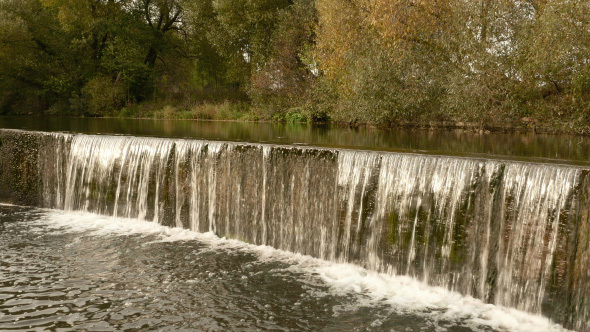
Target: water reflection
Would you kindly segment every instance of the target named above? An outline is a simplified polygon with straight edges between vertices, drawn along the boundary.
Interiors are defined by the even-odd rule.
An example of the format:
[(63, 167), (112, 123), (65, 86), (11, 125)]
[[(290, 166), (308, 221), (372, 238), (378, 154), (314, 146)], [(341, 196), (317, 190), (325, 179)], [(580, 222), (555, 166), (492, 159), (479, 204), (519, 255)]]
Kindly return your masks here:
[(556, 135), (525, 133), (493, 133), (483, 134), (463, 131), (423, 130), (398, 129), (389, 131), (366, 127), (354, 128), (332, 125), (319, 125), (208, 121), (100, 118), (15, 117), (0, 117), (0, 128), (8, 128), (47, 131), (62, 131), (95, 134), (119, 134), (141, 136), (180, 137), (214, 140), (274, 143), (279, 144), (306, 144), (319, 146), (397, 151), (422, 152), (471, 156), (495, 156), (537, 161), (552, 161), (590, 165), (590, 137), (567, 135)]

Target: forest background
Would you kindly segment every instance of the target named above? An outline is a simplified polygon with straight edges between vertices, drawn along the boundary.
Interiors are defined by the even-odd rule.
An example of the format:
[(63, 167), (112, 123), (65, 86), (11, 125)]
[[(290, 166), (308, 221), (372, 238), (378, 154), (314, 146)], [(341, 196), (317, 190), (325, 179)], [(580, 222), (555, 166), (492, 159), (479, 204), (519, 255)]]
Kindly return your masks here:
[(526, 127), (562, 132), (590, 133), (590, 0), (259, 0), (0, 0), (0, 114), (141, 117), (303, 122), (334, 122), (383, 126), (453, 124), (467, 123), (480, 127)]

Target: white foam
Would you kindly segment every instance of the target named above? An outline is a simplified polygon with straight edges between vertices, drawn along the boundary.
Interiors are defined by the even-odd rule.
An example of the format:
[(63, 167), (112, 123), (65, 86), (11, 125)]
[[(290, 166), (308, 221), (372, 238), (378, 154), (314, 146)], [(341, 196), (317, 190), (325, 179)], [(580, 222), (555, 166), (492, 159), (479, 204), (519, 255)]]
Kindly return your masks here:
[(194, 232), (184, 229), (167, 227), (155, 223), (134, 219), (118, 218), (82, 212), (65, 212), (53, 210), (46, 210), (46, 212), (37, 223), (41, 224), (50, 229), (57, 230), (64, 232), (84, 232), (92, 236), (121, 235), (152, 235), (158, 237), (160, 241), (166, 242), (188, 240), (194, 240), (203, 238), (203, 234)]
[(242, 250), (257, 254), (260, 262), (278, 261), (288, 263), (288, 270), (310, 276), (318, 276), (329, 287), (332, 294), (339, 295), (362, 294), (358, 298), (358, 306), (381, 304), (389, 304), (394, 311), (423, 316), (434, 321), (460, 321), (465, 325), (474, 328), (483, 325), (502, 331), (552, 331), (569, 331), (552, 322), (548, 318), (508, 308), (485, 303), (480, 300), (438, 287), (429, 286), (410, 277), (396, 276), (373, 272), (352, 264), (338, 264), (299, 254), (282, 251), (266, 246), (251, 245), (235, 240), (220, 238), (211, 233), (200, 233), (178, 228), (166, 227), (155, 223), (133, 219), (116, 218), (81, 212), (67, 212), (52, 210), (44, 210), (45, 214), (35, 223), (39, 226), (61, 232), (83, 232), (89, 235), (103, 236), (116, 235), (150, 235), (163, 242), (184, 241), (196, 240), (207, 244), (211, 250), (221, 250), (225, 249)]

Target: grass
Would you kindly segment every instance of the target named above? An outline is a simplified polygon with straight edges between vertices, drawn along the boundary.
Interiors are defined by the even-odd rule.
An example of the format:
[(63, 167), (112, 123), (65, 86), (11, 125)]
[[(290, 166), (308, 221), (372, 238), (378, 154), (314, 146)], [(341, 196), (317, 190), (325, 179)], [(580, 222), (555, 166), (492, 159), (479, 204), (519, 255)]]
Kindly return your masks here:
[(212, 103), (208, 102), (185, 106), (181, 106), (150, 104), (145, 103), (129, 105), (123, 108), (118, 112), (117, 116), (123, 118), (144, 118), (167, 119), (183, 119), (206, 120), (233, 120), (252, 121), (259, 120), (259, 117), (253, 112), (248, 103), (242, 102), (233, 102), (226, 101), (219, 103)]

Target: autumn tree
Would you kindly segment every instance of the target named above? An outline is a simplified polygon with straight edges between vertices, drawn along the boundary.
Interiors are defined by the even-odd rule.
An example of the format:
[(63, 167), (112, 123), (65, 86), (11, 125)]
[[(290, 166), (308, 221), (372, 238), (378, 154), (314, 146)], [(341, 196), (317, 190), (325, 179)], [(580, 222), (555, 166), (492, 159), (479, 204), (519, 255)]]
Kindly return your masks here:
[[(351, 122), (374, 122), (384, 124), (401, 121), (418, 121), (422, 115), (437, 110), (441, 87), (439, 72), (442, 66), (449, 61), (443, 42), (439, 37), (445, 29), (443, 18), (445, 7), (424, 2), (425, 7), (410, 1), (359, 1), (323, 0), (318, 2), (319, 17), (318, 40), (314, 58), (325, 77), (324, 85), (334, 98), (333, 114), (338, 119), (346, 119)], [(420, 26), (418, 30), (413, 28)]]
[(536, 1), (528, 4), (529, 15), (521, 28), (520, 51), (517, 58), (519, 71), (522, 82), (523, 103), (528, 116), (539, 117), (547, 119), (573, 119), (571, 125), (579, 127), (587, 126), (590, 121), (590, 3), (586, 1), (575, 1), (553, 0), (551, 1)]
[(567, 115), (570, 120), (580, 123), (587, 119), (588, 37), (588, 3), (584, 1), (472, 1), (450, 0), (424, 1), (390, 0), (318, 0), (320, 22), (315, 57), (324, 75), (324, 84), (332, 93), (333, 113), (337, 118), (352, 121), (384, 123), (419, 122), (434, 120), (455, 120), (475, 122), (481, 124), (518, 122), (523, 118)]
[(248, 101), (259, 117), (280, 119), (293, 112), (306, 115), (312, 120), (324, 121), (327, 116), (338, 122), (390, 125), (425, 123), (436, 121), (466, 121), (481, 126), (515, 124), (544, 124), (576, 131), (590, 131), (590, 2), (582, 0), (475, 0), (193, 0), (3, 0), (0, 4), (0, 113), (38, 113), (98, 116), (117, 113), (124, 106), (146, 105), (152, 107), (170, 104), (188, 107), (206, 101)]

